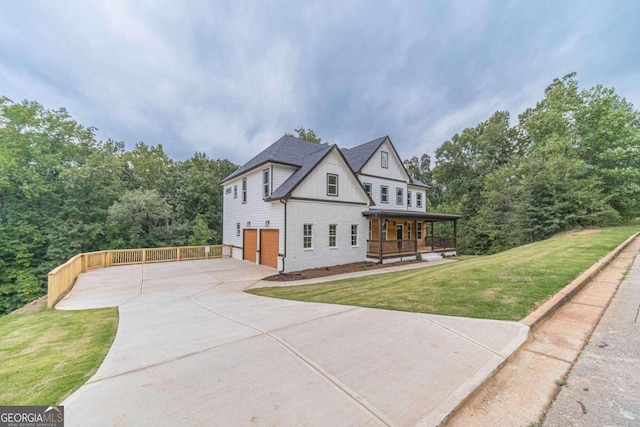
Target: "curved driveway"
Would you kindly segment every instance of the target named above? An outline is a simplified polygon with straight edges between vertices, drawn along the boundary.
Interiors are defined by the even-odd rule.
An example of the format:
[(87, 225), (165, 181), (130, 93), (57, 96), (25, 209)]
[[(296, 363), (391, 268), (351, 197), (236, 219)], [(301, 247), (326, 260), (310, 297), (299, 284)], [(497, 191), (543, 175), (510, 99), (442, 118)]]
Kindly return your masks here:
[(233, 259), (219, 259), (113, 267), (82, 274), (71, 293), (57, 305), (57, 309), (79, 309), (118, 306), (120, 317), (116, 339), (100, 369), (86, 384), (64, 401), (67, 426), (160, 425), (313, 425), (317, 426), (368, 425), (436, 425), (526, 339), (528, 328), (520, 323), (461, 318), (265, 298), (241, 292), (263, 277), (274, 273), (272, 269)]

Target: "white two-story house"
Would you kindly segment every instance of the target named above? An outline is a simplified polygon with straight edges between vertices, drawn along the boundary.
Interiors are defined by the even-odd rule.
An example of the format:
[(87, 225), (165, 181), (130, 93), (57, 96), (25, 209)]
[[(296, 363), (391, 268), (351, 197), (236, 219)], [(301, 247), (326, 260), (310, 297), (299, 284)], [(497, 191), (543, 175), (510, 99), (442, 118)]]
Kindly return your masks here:
[[(371, 260), (382, 262), (402, 256), (414, 255), (418, 253), (456, 254), (456, 222), (459, 216), (426, 212), (426, 192), (429, 187), (409, 176), (390, 139), (386, 136), (349, 149), (340, 149), (335, 145), (325, 146), (285, 135), (221, 181), (224, 191), (223, 222), (223, 243), (232, 246), (232, 256), (276, 268), (282, 272)], [(434, 223), (443, 221), (452, 222), (453, 237), (438, 237), (434, 235)]]

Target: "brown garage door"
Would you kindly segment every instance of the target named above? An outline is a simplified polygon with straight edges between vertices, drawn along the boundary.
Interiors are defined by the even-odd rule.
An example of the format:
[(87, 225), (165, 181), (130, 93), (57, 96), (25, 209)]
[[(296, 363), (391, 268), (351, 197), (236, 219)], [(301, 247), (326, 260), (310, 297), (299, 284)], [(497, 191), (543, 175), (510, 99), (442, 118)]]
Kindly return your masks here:
[(257, 239), (257, 229), (245, 229), (243, 236), (243, 259), (251, 261), (256, 263)]
[(277, 268), (277, 259), (279, 251), (279, 230), (261, 230), (260, 239), (260, 252), (261, 256), (260, 259), (262, 264), (275, 268)]

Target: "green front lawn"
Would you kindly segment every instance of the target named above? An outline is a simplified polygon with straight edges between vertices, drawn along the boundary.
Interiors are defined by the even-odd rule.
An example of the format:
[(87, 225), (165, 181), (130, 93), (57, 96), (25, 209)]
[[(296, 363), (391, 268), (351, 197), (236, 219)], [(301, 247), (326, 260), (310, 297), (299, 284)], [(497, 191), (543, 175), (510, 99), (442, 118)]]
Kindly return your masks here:
[(361, 306), (406, 311), (505, 320), (520, 320), (533, 310), (537, 305), (562, 288), (634, 233), (640, 230), (638, 226), (604, 228), (597, 234), (580, 233), (563, 235), (489, 256), (464, 257), (458, 262), (409, 271), (376, 275), (313, 285), (254, 289), (248, 292), (258, 295), (287, 299)]
[(0, 317), (0, 405), (51, 405), (60, 404), (62, 400), (83, 384), (94, 374), (106, 355), (114, 339), (118, 322), (118, 313), (116, 308), (77, 311), (43, 310), (19, 314), (12, 314)]

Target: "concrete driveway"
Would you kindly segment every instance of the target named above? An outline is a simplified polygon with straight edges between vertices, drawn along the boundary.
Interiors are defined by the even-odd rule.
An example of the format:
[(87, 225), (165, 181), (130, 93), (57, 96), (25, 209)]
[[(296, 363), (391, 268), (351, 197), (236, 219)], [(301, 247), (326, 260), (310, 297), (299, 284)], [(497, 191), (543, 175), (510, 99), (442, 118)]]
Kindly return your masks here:
[(472, 319), (273, 299), (242, 293), (262, 277), (275, 273), (272, 269), (232, 259), (194, 261), (114, 267), (82, 274), (72, 292), (58, 304), (57, 309), (79, 309), (119, 306), (120, 320), (115, 341), (100, 369), (86, 384), (64, 401), (67, 426), (201, 425), (206, 426), (269, 425), (359, 426), (364, 425), (436, 425), (525, 340), (529, 329), (521, 323)]

